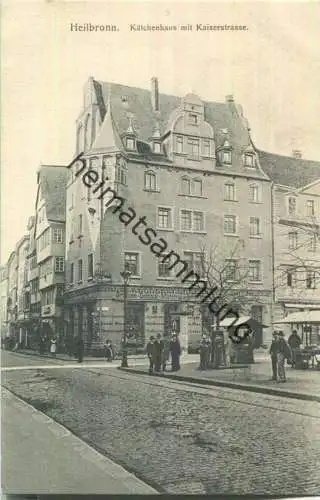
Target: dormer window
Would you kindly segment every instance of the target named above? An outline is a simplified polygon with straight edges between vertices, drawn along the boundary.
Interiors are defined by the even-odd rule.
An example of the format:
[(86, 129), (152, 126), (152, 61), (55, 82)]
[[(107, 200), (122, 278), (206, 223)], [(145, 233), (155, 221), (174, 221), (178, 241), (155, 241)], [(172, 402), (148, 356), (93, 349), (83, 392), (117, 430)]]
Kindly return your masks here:
[(127, 149), (134, 150), (135, 148), (135, 140), (132, 138), (127, 138), (126, 141), (126, 145)]
[(199, 156), (199, 139), (193, 138), (189, 138), (188, 141), (188, 148), (189, 156), (191, 156), (193, 158), (198, 158)]
[(154, 141), (153, 148), (154, 153), (159, 154), (161, 153), (161, 144), (159, 142), (155, 142)]
[(223, 164), (231, 164), (232, 157), (231, 156), (231, 151), (222, 151), (221, 156), (221, 160)]
[(193, 113), (190, 113), (189, 116), (189, 123), (193, 125), (198, 125), (199, 121), (198, 123), (198, 115)]
[(254, 155), (250, 153), (246, 153), (244, 156), (244, 162), (245, 166), (251, 168), (255, 168), (255, 159)]

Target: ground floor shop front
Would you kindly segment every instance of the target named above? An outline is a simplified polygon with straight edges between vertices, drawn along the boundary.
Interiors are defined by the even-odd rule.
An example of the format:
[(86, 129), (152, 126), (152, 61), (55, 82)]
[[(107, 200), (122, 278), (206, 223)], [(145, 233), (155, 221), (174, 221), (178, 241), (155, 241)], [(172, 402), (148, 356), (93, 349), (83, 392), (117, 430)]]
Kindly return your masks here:
[[(127, 290), (127, 303), (124, 305), (124, 287), (120, 285), (93, 285), (86, 288), (76, 290), (65, 294), (64, 307), (64, 312), (68, 336), (82, 338), (88, 351), (99, 344), (103, 345), (106, 340), (110, 339), (114, 346), (119, 347), (124, 334), (125, 324), (128, 339), (130, 343), (138, 348), (143, 349), (151, 335), (156, 336), (157, 334), (166, 335), (176, 332), (179, 336), (180, 342), (183, 350), (187, 350), (190, 342), (200, 338), (204, 328), (210, 326), (206, 304), (202, 304), (197, 297), (193, 297), (189, 289), (180, 287), (153, 287), (130, 285)], [(272, 325), (272, 315), (271, 294), (265, 292), (262, 302), (255, 294), (249, 295), (244, 312), (249, 314), (262, 323), (268, 325)], [(257, 347), (271, 340), (272, 333), (271, 326), (263, 331), (257, 333)]]

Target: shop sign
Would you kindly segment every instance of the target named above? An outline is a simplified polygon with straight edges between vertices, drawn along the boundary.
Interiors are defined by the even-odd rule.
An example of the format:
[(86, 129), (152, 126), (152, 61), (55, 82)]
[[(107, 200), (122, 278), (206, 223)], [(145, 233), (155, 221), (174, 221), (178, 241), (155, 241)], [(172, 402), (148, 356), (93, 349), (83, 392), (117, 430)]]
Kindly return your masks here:
[[(189, 289), (185, 289), (179, 288), (174, 287), (166, 289), (159, 287), (132, 287), (128, 287), (128, 299), (145, 300), (153, 300), (174, 301), (178, 301), (186, 299), (191, 299), (192, 295)], [(118, 289), (116, 292), (116, 298), (123, 298), (123, 289)]]

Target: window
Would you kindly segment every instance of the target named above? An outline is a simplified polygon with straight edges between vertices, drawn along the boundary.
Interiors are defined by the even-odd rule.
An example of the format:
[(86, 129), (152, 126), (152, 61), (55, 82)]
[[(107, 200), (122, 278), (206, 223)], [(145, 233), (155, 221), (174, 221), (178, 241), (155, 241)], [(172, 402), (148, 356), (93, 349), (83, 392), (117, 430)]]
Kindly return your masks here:
[(188, 264), (188, 271), (192, 270), (200, 276), (204, 276), (204, 256), (202, 253), (198, 252), (184, 252), (184, 259)]
[(189, 123), (195, 125), (199, 124), (198, 123), (198, 116), (195, 114), (191, 114), (190, 112), (189, 117)]
[(199, 139), (189, 138), (188, 141), (188, 152), (190, 156), (194, 158), (198, 158), (199, 156)]
[(255, 166), (255, 158), (253, 154), (245, 154), (244, 159), (244, 163), (246, 167), (254, 168)]
[(70, 268), (70, 283), (74, 283), (74, 263), (71, 263)]
[(180, 229), (183, 231), (191, 231), (192, 229), (192, 211), (185, 210), (181, 210), (180, 221)]
[(37, 242), (38, 247), (38, 251), (40, 251), (47, 247), (50, 243), (50, 230), (48, 227), (42, 234), (39, 238)]
[(53, 243), (63, 243), (63, 239), (64, 233), (63, 228), (54, 228), (53, 231)]
[(291, 232), (288, 234), (289, 242), (289, 249), (297, 249), (298, 243), (298, 236), (296, 232)]
[(126, 143), (126, 145), (127, 149), (131, 149), (131, 150), (135, 149), (135, 142), (133, 138), (127, 138)]
[(55, 257), (55, 272), (64, 272), (64, 257)]
[(163, 229), (172, 229), (172, 210), (171, 208), (167, 208), (159, 207), (158, 210), (158, 228)]
[(200, 179), (195, 179), (193, 182), (193, 194), (196, 196), (201, 196), (203, 195), (203, 191), (202, 182)]
[(232, 215), (225, 215), (224, 218), (224, 233), (227, 234), (236, 234), (236, 216)]
[(306, 280), (306, 288), (311, 289), (315, 289), (316, 287), (316, 275), (315, 271), (307, 271)]
[[(172, 264), (171, 264), (170, 260), (163, 262), (159, 259), (158, 262), (158, 277), (163, 278), (167, 278), (172, 276), (172, 273), (170, 268)], [(161, 258), (165, 256), (163, 255), (162, 255)]]
[(40, 264), (39, 269), (39, 275), (41, 278), (45, 278), (47, 275), (52, 273), (52, 259), (50, 258)]
[(182, 152), (183, 154), (183, 137), (181, 136), (177, 136), (176, 139), (176, 152), (181, 154)]
[(260, 193), (259, 186), (255, 184), (251, 184), (250, 186), (249, 184), (249, 201), (255, 203), (261, 202), (260, 201)]
[(157, 142), (154, 142), (153, 147), (153, 149), (154, 153), (159, 154), (161, 153), (161, 144)]
[(287, 287), (295, 287), (296, 283), (296, 271), (293, 269), (289, 269), (288, 271), (287, 269), (286, 279), (287, 283)]
[(258, 260), (249, 260), (249, 280), (252, 281), (261, 281), (261, 262)]
[(317, 250), (317, 237), (316, 235), (312, 235), (309, 241), (309, 251), (312, 252), (316, 252)]
[(222, 151), (221, 158), (222, 163), (225, 164), (231, 164), (231, 151)]
[(78, 281), (81, 282), (83, 278), (83, 263), (82, 259), (79, 259), (78, 264)]
[(210, 155), (210, 141), (208, 140), (204, 140), (203, 143), (203, 154), (205, 157), (209, 157)]
[(259, 236), (261, 235), (260, 224), (260, 218), (254, 217), (250, 217), (250, 236)]
[(81, 213), (79, 216), (79, 235), (82, 235), (83, 229), (83, 216)]
[(127, 252), (125, 254), (125, 269), (126, 269), (131, 272), (132, 276), (139, 276), (140, 274), (139, 257), (139, 253)]
[(92, 278), (94, 273), (93, 258), (93, 254), (88, 254), (88, 277)]
[(56, 298), (62, 298), (64, 294), (64, 286), (63, 284), (59, 284), (57, 285), (56, 294)]
[(154, 172), (150, 171), (146, 172), (145, 173), (145, 189), (148, 190), (152, 191), (156, 191), (157, 187), (156, 179), (156, 175)]
[(231, 182), (229, 182), (225, 184), (225, 200), (230, 201), (235, 201), (235, 184)]
[(229, 259), (225, 261), (225, 279), (229, 281), (235, 281), (237, 278), (237, 260), (233, 260)]
[(306, 205), (306, 215), (309, 217), (311, 217), (315, 215), (315, 213), (314, 200), (307, 200)]
[(289, 197), (288, 202), (288, 214), (291, 215), (295, 215), (296, 213), (296, 198), (292, 197)]
[(182, 194), (186, 195), (190, 195), (191, 193), (191, 183), (190, 179), (186, 178), (182, 178), (181, 185), (182, 190)]
[(193, 212), (193, 231), (197, 231), (199, 232), (204, 231), (204, 216), (203, 212), (199, 212), (197, 211), (198, 212)]

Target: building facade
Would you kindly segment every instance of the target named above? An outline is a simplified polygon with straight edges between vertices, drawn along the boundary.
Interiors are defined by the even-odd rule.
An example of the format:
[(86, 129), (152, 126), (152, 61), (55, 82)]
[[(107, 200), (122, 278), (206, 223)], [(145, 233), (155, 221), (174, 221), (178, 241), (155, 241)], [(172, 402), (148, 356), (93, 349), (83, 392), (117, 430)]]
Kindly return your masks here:
[(303, 160), (296, 150), (293, 157), (287, 157), (265, 153), (260, 153), (260, 159), (265, 170), (274, 181), (273, 194), (274, 285), (275, 320), (281, 320), (290, 313), (320, 308), (320, 235), (319, 231), (320, 223), (320, 163)]
[(8, 335), (9, 330), (7, 320), (7, 311), (8, 289), (8, 278), (7, 265), (1, 266), (0, 271), (0, 325), (1, 339), (5, 339)]
[(259, 339), (260, 344), (271, 338), (272, 302), (271, 182), (260, 166), (259, 157), (251, 140), (249, 128), (241, 107), (235, 103), (232, 96), (227, 96), (225, 103), (203, 102), (197, 95), (189, 94), (182, 98), (160, 94), (157, 79), (152, 80), (150, 91), (99, 82), (90, 78), (84, 92), (84, 106), (77, 123), (77, 154), (84, 153), (84, 162), (76, 162), (70, 170), (67, 193), (66, 248), (66, 282), (65, 307), (72, 334), (82, 336), (89, 345), (98, 337), (110, 338), (118, 345), (123, 331), (124, 309), (122, 272), (126, 267), (131, 273), (128, 291), (127, 326), (143, 346), (150, 335), (177, 330), (185, 347), (190, 336), (200, 335), (203, 328), (204, 316), (200, 301), (190, 290), (190, 281), (183, 281), (181, 260), (208, 285), (216, 283), (213, 270), (229, 285), (229, 296), (243, 314), (249, 313), (269, 327)]
[(55, 335), (62, 339), (64, 335), (63, 305), (65, 258), (64, 252), (65, 246), (65, 200), (67, 173), (66, 167), (60, 166), (53, 166), (43, 165), (39, 168), (37, 177), (38, 187), (36, 205), (36, 215), (34, 231), (35, 247), (31, 261), (30, 266), (36, 264), (38, 269), (29, 267), (30, 276), (31, 298), (34, 310), (38, 310), (40, 301), (40, 316), (42, 333), (48, 337)]

